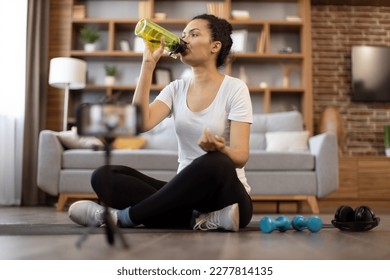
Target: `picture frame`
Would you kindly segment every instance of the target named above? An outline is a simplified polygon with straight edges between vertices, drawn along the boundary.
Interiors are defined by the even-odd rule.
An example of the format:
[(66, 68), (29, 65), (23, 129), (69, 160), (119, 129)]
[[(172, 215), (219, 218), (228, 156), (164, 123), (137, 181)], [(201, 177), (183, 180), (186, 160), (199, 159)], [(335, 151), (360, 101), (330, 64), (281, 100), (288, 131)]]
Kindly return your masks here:
[(172, 74), (170, 69), (166, 68), (157, 68), (154, 72), (153, 83), (159, 85), (168, 85), (172, 80)]
[(247, 44), (248, 32), (247, 30), (235, 30), (237, 31), (233, 31), (231, 37), (233, 41), (233, 44), (231, 49), (233, 52), (238, 53), (246, 52), (247, 48)]

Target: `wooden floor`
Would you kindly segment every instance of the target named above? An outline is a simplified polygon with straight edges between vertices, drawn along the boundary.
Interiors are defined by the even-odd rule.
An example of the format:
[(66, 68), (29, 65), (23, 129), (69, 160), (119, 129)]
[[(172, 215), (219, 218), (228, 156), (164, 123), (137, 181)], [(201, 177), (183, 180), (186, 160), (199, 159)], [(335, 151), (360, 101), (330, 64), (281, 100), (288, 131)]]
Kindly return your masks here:
[[(390, 211), (376, 211), (377, 216), (381, 218), (380, 226), (371, 231), (358, 233), (344, 232), (334, 228), (330, 229), (323, 229), (317, 233), (289, 231), (285, 233), (274, 232), (270, 234), (266, 234), (259, 231), (246, 231), (237, 233), (215, 232), (178, 232), (172, 231), (162, 232), (145, 232), (126, 234), (125, 237), (130, 245), (130, 249), (122, 249), (118, 239), (114, 247), (108, 246), (104, 234), (90, 234), (80, 249), (75, 246), (80, 236), (76, 235), (20, 236), (8, 236), (0, 235), (0, 259), (14, 260), (18, 259), (31, 260), (38, 259), (42, 260), (51, 259), (61, 260), (82, 259), (102, 259), (106, 260), (133, 259), (143, 260), (154, 259), (165, 259), (169, 260), (184, 259), (212, 260), (217, 259), (227, 260), (236, 259), (243, 259), (252, 260), (261, 259), (276, 260), (280, 259), (317, 260), (359, 259), (366, 260), (390, 260)], [(0, 207), (0, 224), (49, 223), (67, 224), (71, 223), (67, 216), (67, 212), (57, 212), (54, 207)], [(325, 223), (330, 223), (334, 213), (330, 212), (319, 215)], [(257, 214), (253, 216), (253, 221), (259, 221), (264, 215)], [(294, 215), (288, 214), (289, 218)]]

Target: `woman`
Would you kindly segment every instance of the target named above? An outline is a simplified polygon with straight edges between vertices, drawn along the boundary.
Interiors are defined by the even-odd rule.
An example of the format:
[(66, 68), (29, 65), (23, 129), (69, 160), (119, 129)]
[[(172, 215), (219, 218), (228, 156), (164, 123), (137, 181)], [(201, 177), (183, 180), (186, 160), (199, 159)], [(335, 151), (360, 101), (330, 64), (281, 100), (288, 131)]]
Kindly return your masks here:
[[(150, 130), (167, 117), (173, 117), (178, 141), (179, 166), (177, 175), (170, 182), (165, 182), (151, 178), (129, 167), (121, 166), (104, 166), (97, 169), (92, 176), (91, 183), (100, 200), (111, 207), (110, 213), (120, 227), (132, 227), (142, 224), (147, 227), (207, 229), (218, 229), (230, 231), (237, 231), (249, 223), (252, 216), (252, 203), (248, 194), (250, 189), (245, 178), (244, 166), (249, 156), (249, 136), (252, 119), (252, 106), (247, 86), (241, 80), (219, 73), (218, 68), (224, 64), (230, 52), (232, 27), (226, 20), (210, 15), (203, 14), (192, 19), (183, 31), (183, 39), (187, 45), (186, 51), (180, 55), (181, 61), (192, 67), (192, 77), (174, 81), (164, 88), (153, 102), (149, 104), (149, 96), (152, 80), (152, 74), (164, 50), (164, 40), (158, 49), (147, 46), (144, 52), (140, 76), (134, 95), (133, 102), (141, 106), (143, 118), (143, 130)], [(69, 207), (69, 216), (75, 222), (82, 225), (99, 226), (103, 224), (103, 207), (91, 201), (79, 201)], [(104, 183), (108, 172), (111, 177), (110, 188)]]

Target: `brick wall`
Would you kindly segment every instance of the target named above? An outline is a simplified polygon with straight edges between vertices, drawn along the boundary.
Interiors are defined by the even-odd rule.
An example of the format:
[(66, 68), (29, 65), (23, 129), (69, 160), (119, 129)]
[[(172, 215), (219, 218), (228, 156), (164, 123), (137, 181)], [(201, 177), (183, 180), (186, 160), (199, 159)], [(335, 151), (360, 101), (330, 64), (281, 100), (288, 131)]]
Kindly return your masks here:
[[(346, 135), (346, 139), (343, 149), (344, 155), (384, 155), (383, 137), (384, 124), (390, 124), (390, 103), (364, 103), (351, 101), (351, 47), (355, 45), (367, 45), (390, 46), (390, 7), (349, 6), (323, 5), (312, 5), (312, 36), (313, 58), (313, 89), (314, 119), (315, 129), (317, 129), (321, 112), (328, 106), (336, 107), (339, 111), (344, 122), (344, 127)], [(389, 60), (383, 63), (390, 63)]]

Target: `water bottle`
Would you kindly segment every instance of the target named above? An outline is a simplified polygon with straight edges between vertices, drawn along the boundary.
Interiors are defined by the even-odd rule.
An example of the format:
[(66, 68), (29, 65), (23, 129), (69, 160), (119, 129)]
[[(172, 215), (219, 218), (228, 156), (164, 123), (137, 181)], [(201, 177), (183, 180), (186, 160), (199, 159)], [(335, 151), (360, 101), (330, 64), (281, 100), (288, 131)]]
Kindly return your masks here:
[(168, 52), (170, 57), (177, 58), (176, 53), (183, 53), (187, 47), (185, 42), (178, 36), (167, 30), (155, 23), (148, 19), (141, 19), (137, 24), (135, 28), (135, 35), (142, 38), (150, 44), (157, 47), (160, 45), (161, 38), (164, 37), (165, 39), (165, 48)]

